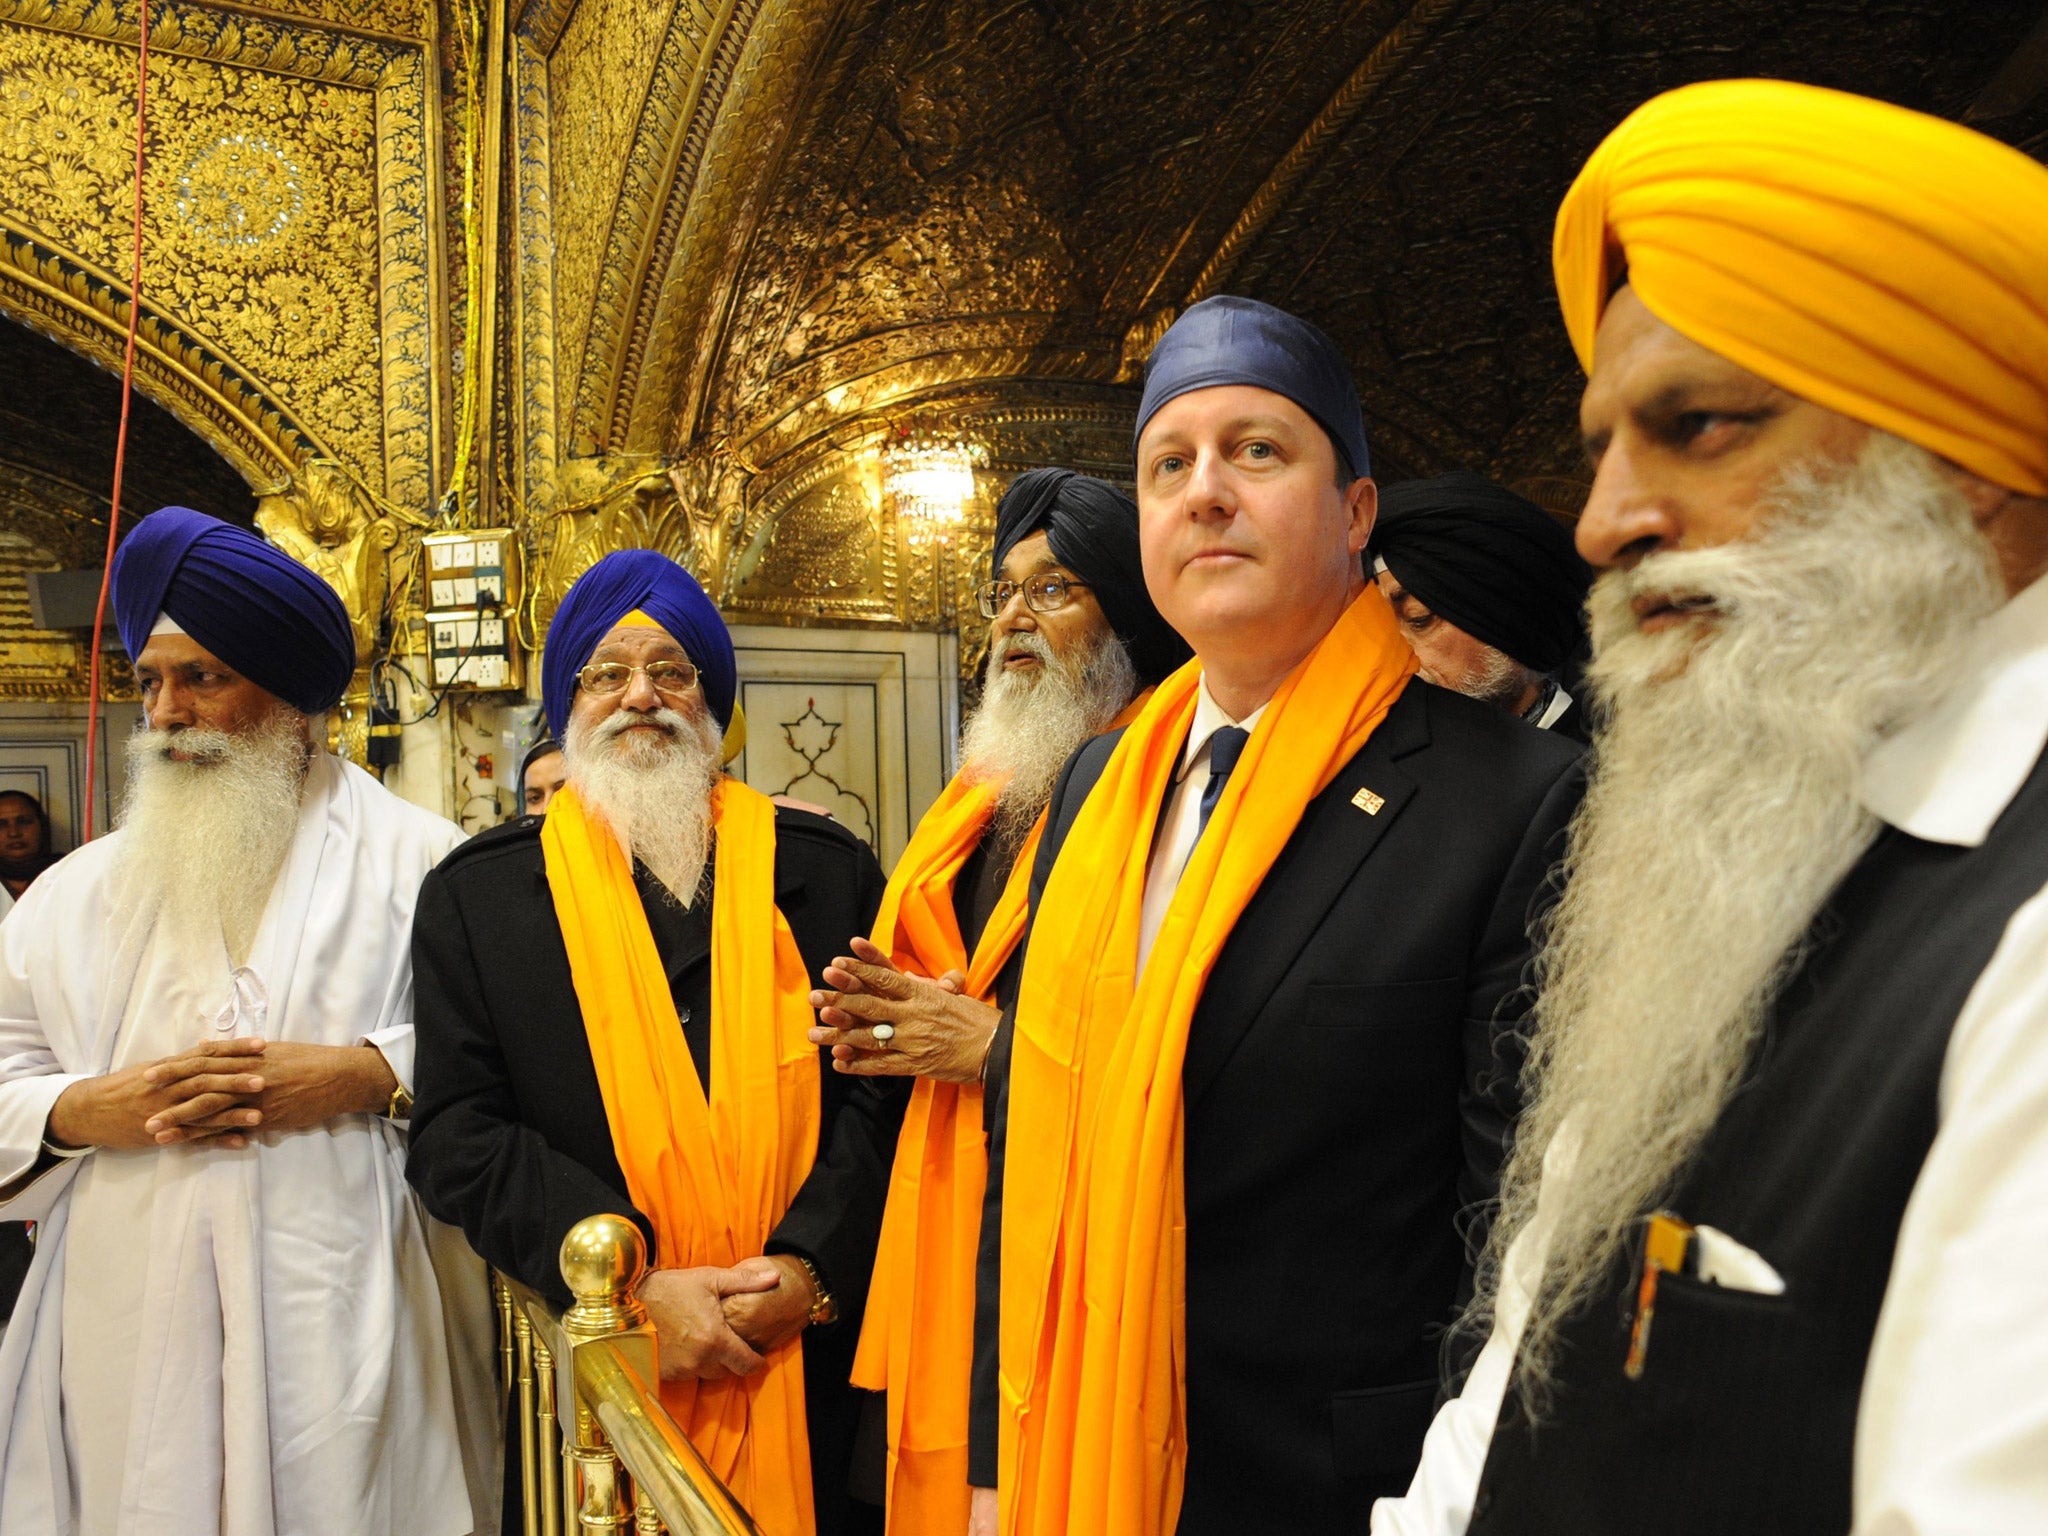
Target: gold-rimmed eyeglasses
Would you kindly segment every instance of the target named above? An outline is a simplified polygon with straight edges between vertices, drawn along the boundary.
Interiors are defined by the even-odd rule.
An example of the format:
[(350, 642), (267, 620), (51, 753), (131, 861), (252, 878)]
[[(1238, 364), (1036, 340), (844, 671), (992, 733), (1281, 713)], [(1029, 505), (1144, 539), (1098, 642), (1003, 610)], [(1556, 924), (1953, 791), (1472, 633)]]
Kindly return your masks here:
[(684, 696), (695, 686), (699, 671), (692, 663), (658, 659), (641, 667), (617, 662), (595, 663), (584, 666), (577, 674), (579, 684), (585, 691), (599, 695), (618, 694), (629, 686), (634, 675), (644, 673), (652, 687), (661, 695), (672, 698)]
[(989, 581), (977, 589), (979, 610), (984, 618), (992, 619), (1001, 613), (1015, 595), (1022, 591), (1027, 608), (1036, 613), (1053, 613), (1068, 604), (1070, 591), (1091, 589), (1089, 584), (1058, 574), (1047, 573), (1031, 576), (1021, 583), (1004, 580)]

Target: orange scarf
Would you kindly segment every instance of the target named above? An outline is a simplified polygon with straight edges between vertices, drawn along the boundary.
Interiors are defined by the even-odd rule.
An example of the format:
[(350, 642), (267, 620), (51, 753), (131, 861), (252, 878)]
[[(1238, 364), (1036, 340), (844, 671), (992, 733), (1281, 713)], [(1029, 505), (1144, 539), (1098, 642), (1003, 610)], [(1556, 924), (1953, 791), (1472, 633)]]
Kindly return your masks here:
[[(656, 1267), (729, 1266), (759, 1253), (812, 1166), (820, 1128), (819, 1055), (808, 1039), (811, 982), (787, 922), (774, 904), (775, 814), (769, 799), (727, 777), (713, 793), (714, 889), (712, 924), (711, 1090), (708, 1102), (691, 1059), (628, 860), (615, 837), (566, 786), (551, 804), (542, 835), (546, 870), (617, 1156), (635, 1206), (651, 1218), (658, 1240)], [(661, 1383), (662, 1404), (769, 1536), (809, 1536), (815, 1530), (800, 1335), (769, 1353), (765, 1366), (749, 1378)]]
[(1269, 702), (1186, 865), (1141, 976), (1136, 963), (1141, 907), (1155, 824), (1195, 714), (1201, 667), (1193, 662), (1169, 678), (1125, 735), (1075, 820), (1040, 902), (1021, 986), (1011, 1073), (1002, 1270), (1000, 1493), (1008, 1536), (1168, 1536), (1178, 1521), (1185, 1469), (1185, 1223), (1182, 1070), (1189, 1025), (1219, 951), (1310, 803), (1365, 743), (1416, 669), (1380, 592), (1369, 585)]
[[(888, 1528), (911, 1536), (964, 1530), (968, 1519), (967, 1453), (977, 1251), (987, 1166), (982, 1114), (983, 1087), (918, 1080), (902, 1126), (866, 1314), (852, 1377), (855, 1386), (888, 1391)], [(872, 940), (899, 969), (935, 979), (954, 969), (966, 973), (966, 994), (993, 1005), (995, 981), (1022, 938), (1028, 912), (1028, 883), (1047, 818), (1042, 812), (1020, 847), (1005, 886), (970, 959), (958, 926), (952, 892), (960, 870), (986, 834), (1002, 785), (955, 776), (919, 823), (884, 892)], [(1107, 728), (1128, 725), (1151, 695), (1146, 689)]]
[[(888, 1511), (890, 1530), (913, 1533), (965, 1530), (967, 1519), (967, 1426), (975, 1293), (975, 1261), (986, 1172), (981, 1085), (917, 1080), (902, 1126), (853, 1379), (857, 1386), (888, 1390)], [(993, 983), (1023, 934), (1031, 866), (1044, 828), (1043, 814), (1030, 831), (972, 957), (968, 958), (951, 900), (954, 879), (987, 830), (1001, 786), (954, 779), (926, 814), (896, 867), (882, 900), (873, 939), (902, 970), (936, 978), (953, 969), (967, 973), (967, 995), (991, 1003)]]

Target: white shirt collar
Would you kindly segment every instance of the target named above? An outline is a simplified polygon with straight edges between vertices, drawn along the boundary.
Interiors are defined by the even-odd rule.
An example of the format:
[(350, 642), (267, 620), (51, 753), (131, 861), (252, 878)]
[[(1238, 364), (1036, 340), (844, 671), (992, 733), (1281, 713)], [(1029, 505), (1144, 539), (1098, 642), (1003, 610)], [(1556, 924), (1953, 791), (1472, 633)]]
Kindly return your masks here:
[(1249, 732), (1253, 729), (1267, 706), (1263, 704), (1242, 719), (1234, 719), (1213, 698), (1208, 688), (1205, 673), (1199, 682), (1197, 707), (1180, 766), (1175, 776), (1176, 782), (1183, 781), (1206, 749), (1216, 730), (1226, 726), (1236, 726)]
[(1975, 661), (1955, 687), (1942, 695), (1928, 710), (1874, 748), (1863, 760), (1860, 788), (1861, 802), (1885, 822), (1921, 840), (1977, 847), (2027, 779), (2048, 741), (2048, 576), (2020, 592), (1983, 622)]

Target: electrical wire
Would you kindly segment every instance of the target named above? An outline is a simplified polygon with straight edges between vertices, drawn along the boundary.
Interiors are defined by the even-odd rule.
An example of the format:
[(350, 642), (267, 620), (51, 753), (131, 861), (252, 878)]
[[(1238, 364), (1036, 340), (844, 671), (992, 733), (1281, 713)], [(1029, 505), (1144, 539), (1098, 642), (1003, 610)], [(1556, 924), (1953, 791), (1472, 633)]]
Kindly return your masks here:
[(146, 167), (147, 81), (151, 19), (149, 0), (140, 0), (137, 77), (137, 113), (132, 258), (128, 322), (121, 385), (121, 407), (116, 441), (106, 551), (91, 640), (86, 751), (86, 789), (83, 822), (86, 842), (95, 836), (94, 820), (103, 634), (111, 582), (111, 572), (118, 539), (123, 481), (132, 401), (137, 338), (142, 309), (141, 290), (144, 232), (144, 176)]

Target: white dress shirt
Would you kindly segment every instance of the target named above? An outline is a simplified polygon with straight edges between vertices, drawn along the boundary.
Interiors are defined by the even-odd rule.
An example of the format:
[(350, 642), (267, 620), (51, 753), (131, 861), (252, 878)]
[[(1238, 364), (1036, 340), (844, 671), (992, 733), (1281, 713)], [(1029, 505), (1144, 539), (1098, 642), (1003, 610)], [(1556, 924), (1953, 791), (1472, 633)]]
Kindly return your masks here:
[(1200, 802), (1207, 783), (1211, 741), (1217, 730), (1232, 725), (1250, 732), (1264, 712), (1264, 703), (1241, 720), (1232, 718), (1211, 696), (1204, 676), (1199, 685), (1196, 711), (1172, 791), (1159, 822), (1148, 867), (1142, 907), (1138, 954), (1139, 975), (1143, 970), (1200, 830)]
[[(2048, 888), (2018, 908), (1959, 1014), (1948, 1042), (1939, 1089), (1939, 1127), (1904, 1214), (1862, 1390), (1854, 1445), (1853, 1536), (2035, 1536), (2048, 1531), (2048, 1085)], [(2022, 591), (1985, 623), (1976, 666), (1922, 716), (1871, 752), (1864, 762), (1860, 798), (1883, 821), (1923, 841), (1978, 847), (2022, 786), (2048, 743), (2048, 577)], [(1461, 1395), (1438, 1412), (1408, 1495), (1376, 1503), (1372, 1536), (1456, 1536), (1466, 1530), (1549, 1231), (1540, 1197), (1537, 1214), (1511, 1249), (1497, 1323)]]

